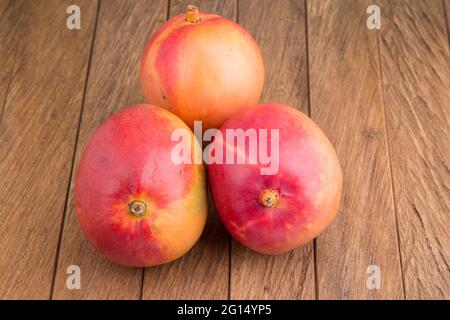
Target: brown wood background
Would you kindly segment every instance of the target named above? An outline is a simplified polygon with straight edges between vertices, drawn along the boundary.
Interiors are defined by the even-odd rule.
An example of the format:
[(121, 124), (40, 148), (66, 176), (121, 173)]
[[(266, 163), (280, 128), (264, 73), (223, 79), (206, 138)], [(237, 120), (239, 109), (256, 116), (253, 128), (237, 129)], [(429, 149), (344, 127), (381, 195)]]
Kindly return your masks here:
[[(449, 32), (450, 0), (283, 0), (279, 1), (259, 0), (75, 0), (0, 0), (0, 299), (393, 299), (450, 299), (450, 65)], [(100, 123), (124, 106), (144, 101), (138, 82), (139, 59), (145, 43), (154, 30), (172, 16), (183, 12), (187, 3), (199, 5), (201, 11), (218, 13), (241, 24), (252, 33), (258, 42), (265, 60), (267, 78), (262, 101), (292, 105), (306, 113), (323, 128), (337, 150), (344, 173), (344, 195), (337, 219), (321, 236), (303, 247), (280, 256), (266, 256), (254, 253), (232, 240), (221, 225), (212, 207), (206, 230), (198, 244), (183, 258), (164, 266), (142, 269), (125, 268), (111, 263), (97, 253), (84, 237), (76, 221), (73, 193), (73, 180), (80, 156), (91, 134)], [(382, 30), (370, 30), (366, 27), (367, 7), (377, 3), (381, 8)], [(66, 9), (71, 3), (81, 6), (81, 30), (67, 30)], [(66, 289), (67, 268), (70, 264), (81, 267), (81, 290)], [(366, 285), (368, 265), (378, 265), (381, 271), (381, 290), (369, 290)]]

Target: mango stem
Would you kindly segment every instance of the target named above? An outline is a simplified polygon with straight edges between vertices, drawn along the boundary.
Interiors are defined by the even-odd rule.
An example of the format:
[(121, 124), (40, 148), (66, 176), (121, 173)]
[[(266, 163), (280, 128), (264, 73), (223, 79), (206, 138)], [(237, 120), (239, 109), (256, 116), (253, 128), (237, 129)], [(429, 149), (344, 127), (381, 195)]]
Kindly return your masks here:
[(197, 6), (192, 5), (188, 5), (186, 11), (186, 16), (185, 21), (191, 23), (199, 23), (201, 20), (199, 10)]

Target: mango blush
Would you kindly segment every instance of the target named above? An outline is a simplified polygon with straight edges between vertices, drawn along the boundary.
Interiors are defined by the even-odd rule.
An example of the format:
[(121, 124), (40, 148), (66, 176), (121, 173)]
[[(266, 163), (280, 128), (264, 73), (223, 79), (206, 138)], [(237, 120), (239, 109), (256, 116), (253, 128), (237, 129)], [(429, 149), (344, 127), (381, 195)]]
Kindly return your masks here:
[[(192, 134), (190, 130), (178, 117), (159, 107), (148, 105), (136, 105), (124, 109), (110, 118), (97, 129), (91, 138), (82, 157), (76, 176), (75, 197), (77, 216), (82, 229), (89, 240), (104, 256), (117, 263), (124, 265), (138, 267), (158, 265), (169, 262), (185, 254), (199, 238), (206, 222), (207, 207), (205, 171), (202, 164), (174, 164), (171, 158), (172, 147), (171, 134), (176, 129), (181, 128)], [(191, 143), (199, 143), (193, 138)]]
[[(216, 148), (224, 153), (232, 151), (241, 162), (220, 164), (214, 163), (208, 165), (208, 178), (216, 209), (223, 223), (234, 238), (246, 246), (258, 252), (268, 254), (278, 254), (297, 248), (319, 235), (334, 219), (338, 210), (342, 191), (342, 173), (335, 150), (321, 129), (303, 113), (291, 107), (275, 104), (267, 104), (253, 107), (228, 119), (220, 128), (221, 136), (225, 137), (228, 129), (245, 131), (250, 130), (266, 130), (268, 136), (268, 144), (272, 159), (278, 157), (278, 169), (270, 174), (262, 174), (260, 158), (253, 164), (246, 160), (250, 159), (249, 144), (240, 148), (233, 140), (219, 139), (213, 143), (219, 144)], [(260, 135), (252, 135), (258, 139), (258, 148), (265, 147)], [(276, 144), (275, 138), (279, 140)]]

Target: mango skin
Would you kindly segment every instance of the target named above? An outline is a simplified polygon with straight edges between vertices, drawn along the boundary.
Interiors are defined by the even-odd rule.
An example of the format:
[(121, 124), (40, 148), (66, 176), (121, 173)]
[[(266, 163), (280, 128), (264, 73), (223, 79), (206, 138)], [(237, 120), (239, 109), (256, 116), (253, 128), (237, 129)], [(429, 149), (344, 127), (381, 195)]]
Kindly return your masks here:
[[(225, 129), (247, 129), (252, 128), (279, 129), (279, 172), (273, 175), (261, 175), (261, 163), (255, 164), (208, 164), (208, 179), (216, 209), (221, 220), (234, 238), (244, 245), (260, 253), (267, 254), (278, 254), (297, 248), (318, 236), (334, 219), (338, 210), (341, 197), (343, 178), (339, 162), (333, 147), (321, 129), (303, 113), (291, 107), (277, 104), (267, 104), (253, 107), (227, 120), (220, 129), (225, 138)], [(274, 190), (279, 193), (278, 203), (273, 207), (265, 207), (260, 202), (260, 195), (265, 190)], [(230, 149), (230, 143), (224, 139), (220, 143), (225, 155), (225, 146)], [(248, 150), (237, 150), (248, 157)]]
[(217, 15), (200, 13), (200, 23), (190, 23), (186, 21), (186, 14), (175, 16), (160, 27), (149, 40), (142, 55), (140, 70), (140, 78), (143, 94), (149, 103), (164, 107), (178, 116), (192, 129), (195, 120), (203, 120), (203, 129), (218, 128), (228, 118), (249, 106), (257, 103), (261, 95), (264, 82), (264, 64), (259, 48), (250, 33), (236, 23)]
[[(136, 105), (124, 109), (105, 121), (95, 132), (91, 138), (82, 157), (76, 176), (75, 191), (76, 211), (81, 228), (92, 244), (105, 256), (114, 262), (128, 266), (139, 267), (159, 265), (173, 260), (185, 254), (199, 238), (204, 228), (207, 215), (207, 205), (205, 171), (203, 164), (174, 164), (171, 160), (171, 152), (174, 142), (171, 142), (171, 132), (177, 128), (184, 128), (191, 133), (192, 143), (198, 143), (187, 126), (176, 116), (161, 108), (149, 105)], [(137, 217), (130, 213), (128, 204), (135, 200), (142, 201), (148, 205), (145, 215)]]

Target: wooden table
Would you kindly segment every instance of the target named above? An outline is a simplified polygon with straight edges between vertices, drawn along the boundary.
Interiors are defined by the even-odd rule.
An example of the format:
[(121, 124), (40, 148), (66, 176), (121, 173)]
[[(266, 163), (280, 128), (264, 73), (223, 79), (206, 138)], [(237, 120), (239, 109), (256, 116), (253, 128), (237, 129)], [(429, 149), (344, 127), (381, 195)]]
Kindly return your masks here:
[[(450, 0), (405, 1), (371, 0), (298, 0), (294, 1), (244, 0), (189, 0), (203, 11), (215, 12), (238, 22), (255, 36), (265, 59), (267, 79), (262, 100), (292, 105), (307, 113), (326, 133), (337, 150), (344, 173), (344, 193), (337, 220), (318, 238), (301, 248), (280, 256), (266, 256), (254, 253), (231, 239), (212, 210), (206, 230), (198, 244), (183, 258), (164, 266), (142, 269), (125, 268), (111, 263), (97, 253), (82, 234), (76, 219), (73, 194), (74, 176), (80, 157), (88, 139), (98, 125), (123, 106), (143, 102), (138, 79), (139, 58), (146, 40), (166, 19), (184, 11), (187, 2), (176, 0), (108, 0), (44, 1), (0, 0), (0, 298), (65, 299), (153, 299), (158, 298), (213, 299), (401, 299), (450, 299), (450, 74), (449, 35)], [(67, 30), (66, 9), (73, 2), (81, 7), (81, 30)], [(368, 6), (375, 3), (381, 7), (381, 30), (369, 30), (366, 25)], [(66, 287), (67, 267), (77, 264), (81, 271), (81, 290), (70, 290)], [(381, 289), (367, 288), (372, 265), (378, 266), (381, 274)]]

